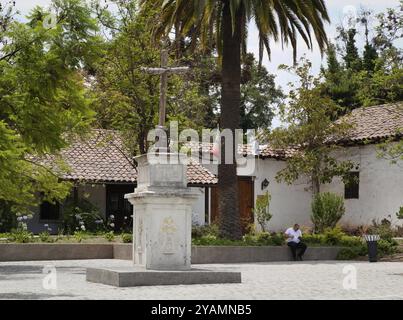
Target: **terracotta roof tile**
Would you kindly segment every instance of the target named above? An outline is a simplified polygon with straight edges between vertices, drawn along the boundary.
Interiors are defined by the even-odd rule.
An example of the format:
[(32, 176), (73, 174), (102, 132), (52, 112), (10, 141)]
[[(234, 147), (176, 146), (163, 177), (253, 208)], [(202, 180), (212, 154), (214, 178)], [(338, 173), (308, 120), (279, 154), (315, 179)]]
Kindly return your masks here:
[[(62, 179), (73, 181), (81, 181), (89, 183), (135, 183), (137, 180), (137, 172), (118, 132), (110, 130), (93, 130), (90, 136), (86, 139), (73, 142), (70, 147), (63, 150), (60, 154), (61, 159), (66, 163), (68, 170), (61, 174)], [(188, 180), (189, 184), (206, 185), (216, 184), (217, 180), (215, 176), (195, 161), (191, 161), (187, 168)], [(46, 165), (56, 172), (61, 171), (59, 170), (56, 156), (48, 156), (39, 160), (42, 164)]]
[(349, 123), (353, 125), (353, 127), (350, 131), (349, 135), (340, 142), (357, 142), (370, 141), (394, 137), (401, 137), (403, 134), (403, 102), (398, 103), (359, 108), (354, 110), (348, 115), (343, 118)]

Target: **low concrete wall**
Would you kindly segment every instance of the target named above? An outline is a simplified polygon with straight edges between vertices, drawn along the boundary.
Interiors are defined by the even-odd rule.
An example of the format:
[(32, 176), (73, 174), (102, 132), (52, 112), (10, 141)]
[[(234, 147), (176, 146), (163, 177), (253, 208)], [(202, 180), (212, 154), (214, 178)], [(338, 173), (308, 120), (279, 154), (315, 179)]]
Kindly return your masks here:
[[(192, 263), (195, 264), (230, 263), (241, 263), (264, 262), (288, 261), (292, 260), (291, 250), (287, 247), (241, 247), (219, 246), (210, 246), (208, 247), (198, 246), (192, 248)], [(303, 259), (309, 261), (322, 260), (335, 260), (341, 248), (337, 247), (310, 247), (307, 251)]]
[[(292, 260), (291, 252), (288, 247), (242, 247), (220, 246), (194, 246), (192, 249), (192, 264), (203, 264), (226, 263), (243, 263), (264, 262), (287, 261)], [(313, 261), (318, 260), (335, 260), (341, 248), (339, 247), (309, 247), (303, 260)], [(132, 244), (119, 244), (114, 246), (114, 259), (132, 260)]]
[(114, 244), (113, 247), (113, 257), (114, 259), (125, 260), (132, 260), (133, 252), (133, 245), (131, 244)]
[[(37, 261), (60, 260), (110, 259), (132, 260), (132, 244), (0, 244), (0, 261)], [(236, 263), (270, 262), (291, 260), (291, 253), (289, 247), (242, 247), (220, 246), (197, 246), (192, 248), (192, 264)], [(341, 247), (309, 247), (304, 258), (306, 261), (324, 260), (335, 260)]]
[(113, 259), (113, 246), (109, 244), (0, 244), (0, 261), (36, 261), (59, 260), (74, 260), (97, 259)]

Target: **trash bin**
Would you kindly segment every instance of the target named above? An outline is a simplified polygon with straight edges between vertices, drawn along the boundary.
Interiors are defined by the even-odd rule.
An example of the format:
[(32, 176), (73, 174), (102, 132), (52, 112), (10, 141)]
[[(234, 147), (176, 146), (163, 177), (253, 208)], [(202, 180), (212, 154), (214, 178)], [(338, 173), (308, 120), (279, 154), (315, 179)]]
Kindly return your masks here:
[(369, 262), (377, 262), (378, 260), (377, 256), (378, 246), (378, 241), (380, 240), (380, 236), (378, 235), (366, 235), (364, 236), (367, 243), (368, 248), (368, 252)]

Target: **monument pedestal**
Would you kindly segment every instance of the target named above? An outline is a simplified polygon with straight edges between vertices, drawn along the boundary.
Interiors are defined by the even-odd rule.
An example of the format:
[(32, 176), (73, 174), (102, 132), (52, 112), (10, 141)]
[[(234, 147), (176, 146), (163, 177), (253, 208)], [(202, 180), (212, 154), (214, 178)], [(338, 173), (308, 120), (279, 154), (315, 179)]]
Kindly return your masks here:
[(186, 155), (174, 153), (147, 154), (136, 158), (138, 165), (138, 186), (134, 193), (125, 196), (134, 205), (134, 228), (133, 251), (134, 269), (87, 269), (87, 281), (119, 286), (167, 285), (219, 283), (241, 283), (241, 274), (236, 272), (219, 272), (197, 269), (191, 270), (191, 240), (192, 218), (192, 205), (197, 199), (198, 195), (192, 192), (187, 186), (187, 174)]
[(204, 284), (208, 284), (241, 283), (241, 272), (210, 271), (207, 269), (199, 268), (186, 271), (155, 271), (147, 270), (143, 267), (134, 267), (132, 268), (111, 268), (99, 269), (91, 268), (87, 269), (87, 281), (97, 283), (118, 287), (152, 286), (169, 285), (181, 285)]

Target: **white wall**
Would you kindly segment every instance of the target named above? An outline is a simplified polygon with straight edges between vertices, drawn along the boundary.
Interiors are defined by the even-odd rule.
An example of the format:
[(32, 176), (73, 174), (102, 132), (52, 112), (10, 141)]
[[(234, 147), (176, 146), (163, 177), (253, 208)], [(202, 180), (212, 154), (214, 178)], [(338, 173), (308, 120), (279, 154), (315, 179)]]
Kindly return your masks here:
[[(297, 223), (303, 226), (311, 226), (310, 217), (310, 211), (312, 196), (307, 183), (307, 179), (301, 179), (290, 185), (283, 183), (278, 183), (275, 178), (277, 173), (285, 167), (285, 162), (272, 159), (263, 160), (259, 159), (256, 165), (255, 192), (255, 201), (257, 196), (263, 194), (267, 191), (271, 194), (271, 201), (269, 210), (273, 216), (267, 226), (270, 231), (283, 231)], [(270, 184), (266, 189), (262, 190), (262, 183), (264, 179), (268, 180)]]
[[(335, 155), (340, 160), (350, 160), (359, 165), (360, 177), (360, 199), (345, 199), (346, 214), (340, 223), (345, 225), (356, 226), (371, 224), (373, 219), (380, 221), (385, 218), (392, 218), (394, 224), (403, 224), (396, 217), (396, 213), (403, 204), (403, 163), (391, 164), (389, 160), (379, 158), (376, 145), (365, 145), (340, 149)], [(272, 196), (270, 211), (274, 215), (268, 225), (269, 230), (280, 231), (296, 223), (308, 227), (312, 225), (310, 220), (312, 195), (308, 178), (302, 178), (291, 185), (276, 182), (275, 175), (285, 167), (285, 162), (272, 159), (249, 161), (248, 165), (237, 169), (239, 176), (252, 176), (255, 180), (255, 201), (258, 196), (268, 190)], [(333, 192), (344, 196), (344, 185), (340, 178), (335, 178), (332, 183), (321, 186), (321, 192)], [(266, 190), (261, 190), (261, 184), (265, 178), (271, 183)], [(213, 173), (217, 173), (217, 165), (203, 165)]]
[[(357, 226), (371, 224), (373, 219), (380, 220), (391, 217), (394, 223), (400, 223), (396, 217), (396, 213), (403, 204), (403, 163), (391, 164), (389, 160), (377, 157), (377, 147), (374, 145), (365, 145), (363, 146), (351, 147), (342, 152), (338, 152), (338, 159), (349, 159), (359, 165), (360, 178), (359, 191), (359, 199), (345, 199), (346, 214), (341, 221), (344, 224)], [(322, 192), (328, 191), (337, 193), (344, 196), (344, 185), (340, 179), (335, 179), (332, 183), (321, 187)]]
[(204, 225), (205, 223), (205, 188), (191, 188), (193, 192), (199, 193), (199, 197), (197, 201), (193, 204), (192, 213), (192, 223), (195, 224), (200, 225)]

